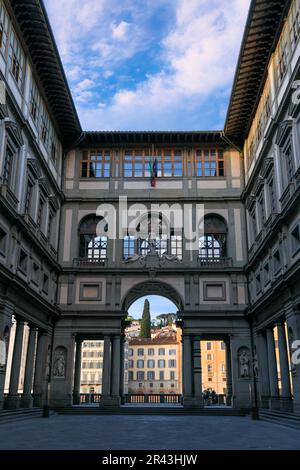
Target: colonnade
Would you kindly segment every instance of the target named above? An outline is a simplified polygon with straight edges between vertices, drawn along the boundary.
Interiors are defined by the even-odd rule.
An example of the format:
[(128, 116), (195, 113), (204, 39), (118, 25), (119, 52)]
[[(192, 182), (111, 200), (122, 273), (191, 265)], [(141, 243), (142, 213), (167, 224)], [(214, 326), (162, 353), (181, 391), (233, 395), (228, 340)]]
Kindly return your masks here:
[[(7, 409), (26, 408), (34, 406), (40, 407), (44, 405), (47, 383), (47, 373), (49, 364), (50, 344), (50, 335), (48, 331), (40, 328), (36, 325), (26, 321), (22, 318), (16, 316), (16, 328), (11, 360), (10, 371), (8, 369), (7, 356), (6, 359), (6, 364), (2, 372), (0, 391), (0, 400), (1, 406)], [(4, 390), (6, 375), (10, 372), (8, 394), (4, 395)], [(25, 326), (29, 327), (28, 341), (26, 345), (24, 343)], [(26, 355), (24, 371), (22, 369), (22, 360), (26, 350)], [(19, 390), (21, 373), (23, 374), (23, 388)]]
[[(259, 379), (260, 407), (267, 408), (280, 409), (287, 411), (292, 410), (292, 391), (289, 358), (289, 350), (286, 337), (285, 318), (275, 323), (267, 326), (266, 328), (257, 332), (256, 340), (259, 363)], [(279, 362), (277, 361), (274, 329), (277, 326), (278, 338), (278, 346)], [(280, 382), (279, 380), (278, 362), (280, 370)], [(279, 382), (282, 385), (279, 388)]]

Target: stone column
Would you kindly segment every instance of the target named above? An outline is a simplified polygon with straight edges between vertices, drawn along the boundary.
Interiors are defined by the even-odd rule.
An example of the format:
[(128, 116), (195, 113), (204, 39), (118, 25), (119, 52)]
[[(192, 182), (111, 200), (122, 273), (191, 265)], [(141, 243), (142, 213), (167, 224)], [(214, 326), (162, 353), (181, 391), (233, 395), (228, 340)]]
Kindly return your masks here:
[(100, 406), (106, 406), (110, 400), (111, 394), (111, 338), (107, 334), (104, 338), (103, 362), (102, 383), (102, 394), (100, 404)]
[(193, 382), (194, 396), (197, 401), (201, 403), (202, 403), (202, 378), (201, 357), (201, 353), (200, 338), (196, 336), (193, 340)]
[[(3, 364), (0, 364), (0, 410), (2, 410), (4, 403), (4, 391), (6, 375), (7, 367), (7, 359), (9, 346), (10, 336), (12, 321), (12, 317), (14, 309), (14, 306), (8, 302), (3, 302), (3, 304), (1, 299), (0, 302), (0, 341), (3, 341), (2, 346), (4, 349), (4, 355), (5, 355), (4, 359)], [(1, 332), (3, 336), (1, 338)]]
[(23, 394), (21, 398), (21, 407), (28, 408), (32, 406), (33, 402), (32, 391), (33, 381), (34, 365), (36, 345), (37, 333), (37, 329), (34, 325), (30, 325), (30, 331), (29, 335), (27, 352), (26, 359), (26, 364), (24, 380)]
[(18, 391), (19, 384), (21, 363), (22, 357), (23, 342), (24, 330), (24, 320), (17, 320), (16, 332), (14, 346), (11, 368), (11, 372), (9, 389), (9, 393), (5, 401), (5, 408), (10, 409), (17, 409), (20, 405), (20, 401)]
[(229, 338), (225, 340), (226, 350), (226, 389), (227, 387), (226, 404), (228, 406), (232, 406), (232, 372), (231, 357), (230, 338)]
[(268, 361), (268, 350), (266, 333), (262, 331), (257, 334), (257, 345), (258, 367), (258, 375), (260, 402), (260, 406), (263, 408), (268, 408), (269, 404), (270, 396), (269, 368)]
[(111, 391), (112, 398), (116, 401), (116, 404), (120, 405), (120, 364), (121, 353), (120, 336), (117, 335), (113, 337), (112, 352), (112, 360)]
[(298, 360), (299, 356), (299, 352), (300, 329), (300, 309), (292, 308), (286, 315), (286, 320), (288, 329), (289, 343), (291, 361), (291, 365), (293, 388), (293, 409), (296, 414), (300, 415), (300, 365)]
[(73, 400), (73, 404), (75, 405), (79, 405), (80, 403), (80, 393), (81, 375), (82, 345), (82, 340), (77, 339), (76, 342), (75, 364), (74, 375), (74, 379)]
[(48, 386), (47, 381), (48, 363), (48, 355), (49, 337), (47, 331), (40, 331), (39, 332), (37, 345), (36, 360), (34, 380), (33, 391), (33, 406), (42, 407), (45, 399), (47, 386)]
[(279, 395), (278, 380), (277, 363), (275, 349), (275, 345), (273, 327), (269, 327), (267, 330), (267, 337), (268, 359), (269, 378), (270, 388), (270, 407), (275, 409), (279, 409)]
[(188, 397), (192, 396), (192, 357), (191, 340), (190, 336), (184, 336), (183, 339), (183, 375), (184, 379), (183, 388), (184, 397)]
[(125, 340), (123, 336), (121, 340), (120, 360), (120, 381), (119, 392), (121, 399), (121, 403), (124, 404), (125, 404), (124, 388), (124, 382), (125, 376), (124, 378), (125, 372), (125, 350), (124, 352), (125, 346)]
[(292, 411), (292, 404), (291, 389), (290, 378), (289, 365), (287, 345), (285, 329), (284, 322), (277, 323), (278, 335), (278, 342), (279, 350), (280, 366), (281, 388), (281, 409), (284, 411)]

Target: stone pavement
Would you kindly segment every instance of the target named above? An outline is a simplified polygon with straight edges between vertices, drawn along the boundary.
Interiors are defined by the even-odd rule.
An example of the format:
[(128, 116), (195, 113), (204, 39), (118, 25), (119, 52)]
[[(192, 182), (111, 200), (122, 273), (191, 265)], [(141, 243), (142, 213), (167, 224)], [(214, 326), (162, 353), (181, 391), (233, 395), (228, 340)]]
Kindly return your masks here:
[(251, 450), (261, 449), (300, 450), (300, 431), (295, 430), (278, 425), (262, 421), (253, 421), (249, 418), (233, 417), (170, 416), (77, 416), (54, 415), (48, 419), (40, 418), (0, 425), (0, 449), (12, 450), (16, 449), (21, 450), (117, 450), (213, 450), (234, 449)]

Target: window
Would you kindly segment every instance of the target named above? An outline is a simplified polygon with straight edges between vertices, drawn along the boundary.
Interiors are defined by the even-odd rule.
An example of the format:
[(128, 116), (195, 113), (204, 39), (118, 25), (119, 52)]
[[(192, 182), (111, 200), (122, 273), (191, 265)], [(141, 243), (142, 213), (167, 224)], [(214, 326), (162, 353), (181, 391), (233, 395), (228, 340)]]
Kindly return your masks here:
[(181, 150), (174, 150), (162, 149), (156, 151), (156, 156), (158, 172), (158, 177), (183, 177), (183, 155)]
[[(148, 381), (153, 380), (155, 380), (155, 372), (153, 371), (148, 371), (147, 374), (147, 379)], [(150, 385), (151, 387), (151, 384)], [(153, 387), (153, 384), (152, 385)]]
[(40, 271), (39, 266), (35, 263), (33, 263), (32, 270), (32, 282), (37, 285), (39, 284), (39, 275)]
[(128, 356), (133, 356), (133, 350), (134, 349), (130, 348), (128, 350)]
[(293, 230), (291, 234), (292, 248), (292, 254), (294, 255), (299, 251), (300, 247), (300, 227), (298, 224)]
[(213, 149), (200, 149), (196, 150), (195, 157), (196, 176), (201, 177), (224, 177), (225, 175), (224, 159), (223, 154), (223, 150), (215, 148)]
[(14, 178), (15, 160), (16, 154), (12, 147), (8, 143), (6, 147), (6, 151), (4, 161), (3, 179), (3, 183), (9, 187), (12, 191), (14, 188)]
[(20, 249), (19, 258), (18, 266), (21, 271), (25, 274), (27, 273), (28, 260), (28, 256), (26, 252), (22, 249)]
[(170, 349), (169, 351), (169, 355), (176, 355), (176, 349)]
[(175, 380), (175, 371), (170, 371), (170, 380)]
[(137, 368), (144, 368), (144, 360), (137, 360)]
[(34, 187), (35, 185), (33, 180), (30, 176), (27, 181), (26, 199), (25, 204), (25, 213), (29, 215), (33, 218), (34, 217), (33, 210), (33, 197)]
[(164, 371), (159, 371), (159, 380), (164, 380)]
[(155, 351), (154, 348), (149, 348), (148, 351), (148, 356), (154, 356), (155, 355)]
[(0, 49), (3, 55), (5, 54), (7, 41), (8, 25), (8, 16), (2, 2), (0, 4)]
[(292, 138), (291, 135), (286, 144), (283, 148), (282, 150), (283, 156), (285, 160), (287, 175), (288, 183), (290, 183), (293, 179), (295, 171), (294, 164), (294, 158), (292, 142)]
[(211, 342), (207, 342), (207, 343), (206, 347), (207, 345), (206, 349), (208, 350), (211, 350), (212, 349), (212, 345)]
[(225, 223), (220, 217), (210, 216), (205, 218), (204, 225), (204, 236), (200, 237), (199, 242), (199, 254), (200, 258), (207, 258), (217, 260), (226, 256), (227, 227)]
[(175, 368), (176, 366), (176, 360), (172, 359), (170, 360), (169, 361), (169, 367), (171, 368)]
[(137, 351), (137, 355), (140, 356), (144, 356), (144, 349), (143, 348), (139, 348)]
[(137, 374), (137, 380), (142, 381), (146, 380), (145, 379), (145, 372), (143, 371), (138, 371)]
[(294, 0), (291, 7), (291, 22), (290, 35), (292, 47), (293, 50), (297, 43), (300, 35), (300, 14), (299, 12), (300, 8), (300, 4), (299, 0)]
[(264, 197), (264, 193), (262, 193), (259, 198), (258, 201), (259, 216), (260, 222), (260, 227), (263, 228), (266, 219), (265, 218), (265, 208)]
[(128, 235), (124, 237), (123, 244), (123, 256), (125, 259), (133, 256), (135, 252), (135, 240), (134, 236), (128, 236)]
[(270, 269), (268, 261), (264, 266), (263, 271), (264, 280), (264, 284), (265, 286), (269, 283), (270, 279)]
[(39, 108), (39, 93), (37, 87), (35, 83), (32, 78), (31, 88), (30, 101), (30, 113), (34, 121), (36, 122), (38, 121), (39, 113), (38, 114)]
[(46, 147), (48, 146), (49, 136), (50, 124), (50, 120), (46, 109), (44, 105), (42, 107), (41, 119), (41, 123), (40, 136), (42, 141)]
[(150, 368), (155, 368), (155, 361), (153, 360), (148, 360), (147, 363), (147, 367)]
[(151, 161), (150, 152), (147, 150), (134, 150), (130, 151), (125, 151), (124, 158), (124, 178), (139, 177), (150, 177), (150, 169)]
[(165, 353), (165, 348), (159, 348), (158, 353), (158, 355), (162, 356), (163, 355), (164, 357)]
[(223, 375), (226, 371), (225, 363), (221, 363), (221, 373), (223, 373)]
[(165, 360), (158, 360), (158, 368), (165, 368), (166, 365)]
[(274, 270), (275, 276), (280, 271), (282, 266), (281, 265), (281, 258), (279, 250), (277, 250), (273, 255)]
[(17, 84), (21, 88), (23, 83), (24, 63), (24, 55), (19, 42), (14, 31), (12, 29), (10, 36), (10, 49), (9, 54), (10, 66), (10, 70)]
[(259, 294), (261, 291), (261, 278), (260, 274), (257, 274), (256, 277), (256, 294)]
[(256, 208), (256, 204), (253, 204), (252, 208), (251, 208), (249, 213), (250, 217), (250, 221), (251, 227), (250, 229), (252, 234), (252, 241), (254, 242), (256, 238), (257, 234), (257, 227)]
[(175, 235), (174, 230), (175, 229), (171, 229), (171, 241), (170, 239), (171, 247), (171, 255), (177, 256), (180, 259), (182, 259), (182, 235)]
[(222, 350), (226, 350), (226, 344), (222, 341), (220, 345), (221, 349)]
[(207, 369), (207, 370), (209, 374), (213, 373), (213, 365), (212, 364), (208, 364)]
[(129, 368), (133, 368), (134, 366), (134, 361), (133, 360), (129, 360), (128, 362), (128, 366)]
[(56, 163), (57, 161), (57, 144), (56, 139), (53, 135), (51, 139), (50, 153), (51, 159), (53, 163)]
[(287, 39), (286, 30), (284, 30), (278, 44), (277, 55), (277, 75), (278, 85), (280, 85), (286, 74), (288, 65), (288, 44)]
[(83, 152), (83, 157), (81, 163), (81, 178), (106, 178), (110, 177), (111, 157), (111, 152), (108, 150), (87, 150)]
[(44, 193), (40, 192), (38, 210), (37, 221), (37, 225), (42, 231), (44, 227), (46, 208), (46, 197)]
[(5, 254), (6, 250), (7, 237), (7, 233), (0, 227), (0, 250), (1, 254)]
[(53, 211), (51, 209), (49, 212), (48, 224), (47, 231), (47, 238), (51, 244), (53, 241), (53, 225), (55, 217), (55, 215)]
[(133, 381), (134, 379), (134, 375), (133, 371), (129, 371), (128, 374), (128, 381)]
[(276, 193), (273, 176), (271, 176), (268, 181), (267, 183), (268, 187), (268, 196), (271, 213), (271, 214), (276, 213), (277, 206), (276, 197)]
[(48, 294), (49, 288), (49, 279), (48, 275), (44, 274), (43, 278), (43, 282), (42, 289), (44, 293)]
[[(100, 230), (103, 226), (105, 222), (103, 218), (94, 216), (89, 217), (84, 219), (81, 223), (79, 229), (80, 247), (79, 254), (80, 258), (90, 262), (98, 262), (107, 258), (107, 250), (108, 238), (104, 235), (97, 235), (97, 228)], [(105, 224), (103, 232), (107, 232), (108, 228), (107, 224)]]
[(207, 360), (212, 360), (212, 355), (211, 354), (207, 354)]

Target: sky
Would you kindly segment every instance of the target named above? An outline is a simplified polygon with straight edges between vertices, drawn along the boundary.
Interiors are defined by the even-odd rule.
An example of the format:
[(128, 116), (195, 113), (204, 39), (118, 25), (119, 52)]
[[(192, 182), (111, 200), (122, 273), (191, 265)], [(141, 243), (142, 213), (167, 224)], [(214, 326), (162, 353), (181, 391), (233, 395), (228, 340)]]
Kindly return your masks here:
[(133, 318), (138, 319), (142, 317), (143, 308), (145, 299), (148, 299), (150, 303), (150, 309), (151, 319), (155, 319), (159, 315), (165, 313), (176, 313), (178, 309), (173, 303), (166, 298), (161, 296), (150, 295), (148, 296), (142, 297), (133, 303), (128, 312)]
[(249, 6), (249, 0), (44, 0), (83, 130), (200, 130), (223, 129), (239, 51)]

